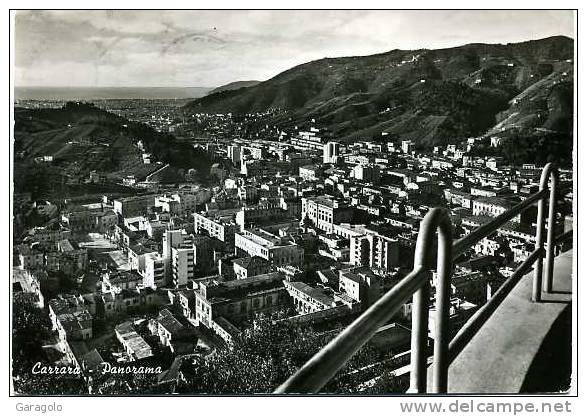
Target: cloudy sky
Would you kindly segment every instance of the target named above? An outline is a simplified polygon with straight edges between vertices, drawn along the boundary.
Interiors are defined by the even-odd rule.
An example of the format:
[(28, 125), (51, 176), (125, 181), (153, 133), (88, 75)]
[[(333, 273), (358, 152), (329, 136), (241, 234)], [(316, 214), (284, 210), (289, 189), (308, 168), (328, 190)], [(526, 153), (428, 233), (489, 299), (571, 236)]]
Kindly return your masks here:
[(265, 80), (295, 65), (325, 57), (373, 54), (394, 49), (439, 48), (474, 42), (499, 43), (514, 42), (556, 35), (574, 36), (574, 12), (558, 11), (20, 11), (15, 15), (15, 83), (19, 86), (163, 86), (173, 87), (198, 86), (212, 87), (238, 80)]

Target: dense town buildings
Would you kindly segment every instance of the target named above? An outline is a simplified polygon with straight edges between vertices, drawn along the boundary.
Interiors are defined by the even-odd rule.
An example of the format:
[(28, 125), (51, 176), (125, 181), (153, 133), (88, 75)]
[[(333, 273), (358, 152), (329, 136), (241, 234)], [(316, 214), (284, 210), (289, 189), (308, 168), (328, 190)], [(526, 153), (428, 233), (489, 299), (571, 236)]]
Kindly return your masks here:
[[(56, 331), (58, 356), (86, 371), (111, 358), (87, 346), (109, 337), (116, 340), (118, 359), (125, 362), (157, 362), (170, 355), (176, 359), (209, 349), (229, 348), (259, 320), (321, 325), (333, 331), (372, 305), (403, 278), (413, 266), (413, 254), (420, 221), (431, 207), (441, 206), (449, 210), (454, 226), (454, 238), (461, 237), (513, 207), (538, 186), (537, 166), (513, 167), (500, 159), (471, 156), (472, 143), (436, 147), (433, 152), (423, 152), (410, 140), (359, 140), (347, 144), (312, 126), (268, 140), (221, 139), (213, 142), (195, 141), (214, 157), (209, 184), (203, 185), (126, 184), (137, 189), (135, 196), (104, 196), (80, 203), (53, 201), (43, 207), (55, 218), (48, 224), (29, 228), (15, 246), (14, 291), (28, 295), (35, 307), (47, 306), (52, 328)], [(451, 288), (451, 322), (458, 327), (499, 288), (505, 276), (532, 253), (535, 241), (535, 211), (525, 216), (519, 215), (468, 250), (463, 261), (456, 266)], [(411, 304), (410, 300), (387, 325), (409, 335)], [(573, 223), (566, 213), (565, 230)], [(19, 203), (32, 204), (24, 195)], [(217, 127), (229, 119), (217, 118)], [(50, 288), (48, 299), (41, 292)], [(67, 292), (58, 293), (67, 284)]]

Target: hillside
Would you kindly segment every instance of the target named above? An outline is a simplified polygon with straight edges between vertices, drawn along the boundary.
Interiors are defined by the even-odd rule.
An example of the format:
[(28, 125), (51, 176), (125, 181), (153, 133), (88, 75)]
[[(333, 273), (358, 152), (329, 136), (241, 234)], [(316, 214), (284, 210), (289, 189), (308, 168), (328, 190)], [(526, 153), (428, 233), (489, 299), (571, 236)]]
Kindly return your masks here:
[(239, 81), (233, 82), (220, 86), (209, 91), (206, 95), (209, 95), (226, 91), (230, 91), (237, 90), (243, 88), (254, 86), (260, 83), (262, 81), (249, 80), (251, 81)]
[(472, 44), (439, 50), (394, 50), (379, 55), (322, 59), (297, 66), (255, 86), (237, 90), (217, 92), (195, 100), (184, 107), (187, 112), (230, 112), (237, 113), (260, 112), (270, 109), (286, 110), (286, 114), (273, 120), (280, 125), (303, 125), (313, 118), (318, 126), (329, 128), (336, 137), (350, 140), (360, 137), (376, 137), (387, 131), (390, 137), (412, 139), (424, 147), (486, 134), (505, 135), (510, 130), (527, 133), (537, 129), (546, 129), (568, 134), (572, 118), (573, 39), (561, 36), (507, 45)]
[[(61, 109), (15, 109), (14, 147), (15, 157), (15, 192), (30, 191), (43, 195), (52, 190), (85, 183), (89, 178), (90, 172), (94, 171), (111, 184), (120, 183), (125, 176), (132, 175), (141, 181), (147, 175), (162, 165), (156, 163), (144, 164), (142, 160), (142, 153), (136, 145), (139, 140), (143, 141), (146, 151), (154, 155), (161, 164), (168, 163), (176, 170), (194, 168), (204, 176), (208, 174), (210, 162), (206, 154), (186, 144), (176, 142), (174, 137), (167, 134), (159, 133), (145, 125), (132, 122), (97, 108), (90, 104), (79, 104), (69, 103)], [(48, 156), (52, 158), (49, 163), (35, 159)]]

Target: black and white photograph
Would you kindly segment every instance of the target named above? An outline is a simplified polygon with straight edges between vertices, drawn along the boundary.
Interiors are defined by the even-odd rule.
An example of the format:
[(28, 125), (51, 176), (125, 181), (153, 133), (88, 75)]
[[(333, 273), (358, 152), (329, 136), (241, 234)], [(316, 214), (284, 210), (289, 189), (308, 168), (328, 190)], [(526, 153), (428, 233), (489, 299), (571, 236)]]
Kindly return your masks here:
[[(285, 408), (289, 396), (367, 396), (490, 395), (566, 397), (577, 393), (577, 164), (577, 10), (360, 9), (358, 1), (354, 10), (270, 9), (190, 10), (10, 9), (10, 136), (5, 151), (10, 211), (6, 235), (9, 279), (6, 285), (11, 398), (157, 396), (170, 405), (177, 396), (282, 396)], [(31, 414), (33, 402), (20, 401), (15, 410)], [(402, 405), (402, 413), (422, 411)]]

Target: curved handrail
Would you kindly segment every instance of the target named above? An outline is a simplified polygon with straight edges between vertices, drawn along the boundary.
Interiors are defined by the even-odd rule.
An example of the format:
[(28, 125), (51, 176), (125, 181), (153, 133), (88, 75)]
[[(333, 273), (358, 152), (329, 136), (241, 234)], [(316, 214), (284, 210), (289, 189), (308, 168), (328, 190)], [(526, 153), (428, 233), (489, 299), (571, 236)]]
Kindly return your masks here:
[[(550, 187), (549, 206), (549, 213), (547, 237), (546, 267), (547, 277), (543, 283), (543, 258), (542, 256), (537, 259), (535, 268), (532, 292), (532, 301), (540, 301), (542, 296), (543, 291), (549, 293), (552, 289), (552, 277), (554, 265), (554, 250), (555, 214), (556, 196), (558, 185), (558, 170), (553, 163), (548, 163), (543, 169), (540, 181), (540, 192), (548, 192), (548, 181), (552, 180), (552, 186)], [(546, 199), (542, 198), (538, 203), (536, 226), (536, 236), (535, 249), (541, 249), (544, 247), (544, 216), (546, 209)]]
[(376, 302), (336, 337), (324, 347), (293, 375), (279, 387), (274, 393), (316, 393), (323, 387), (350, 358), (357, 351), (368, 341), (373, 334), (393, 316), (418, 288), (428, 281), (429, 275), (421, 268), (416, 268)]
[[(357, 350), (361, 348), (383, 324), (387, 322), (413, 294), (411, 359), (412, 367), (409, 392), (426, 392), (428, 359), (427, 355), (430, 279), (434, 261), (432, 254), (433, 240), (438, 230), (438, 249), (436, 263), (437, 276), (436, 283), (436, 311), (432, 393), (443, 393), (447, 391), (448, 367), (453, 360), (524, 274), (536, 263), (533, 296), (534, 301), (537, 287), (540, 295), (542, 275), (542, 259), (544, 255), (544, 212), (546, 208), (546, 195), (550, 194), (547, 248), (547, 280), (552, 288), (552, 274), (554, 253), (555, 203), (558, 189), (558, 169), (551, 162), (543, 168), (539, 191), (456, 242), (452, 242), (452, 225), (446, 209), (436, 208), (429, 211), (421, 223), (416, 245), (413, 270), (322, 349), (274, 392), (277, 393), (298, 393), (317, 392), (326, 384)], [(538, 201), (536, 248), (530, 256), (505, 283), (491, 300), (472, 317), (451, 342), (448, 327), (450, 303), (450, 288), (453, 259), (509, 221)], [(553, 182), (548, 193), (549, 178)], [(543, 290), (549, 291), (547, 282)]]
[[(448, 331), (448, 323), (450, 304), (450, 278), (452, 270), (452, 227), (449, 214), (446, 209), (435, 208), (430, 210), (422, 221), (416, 244), (414, 260), (415, 266), (428, 270), (433, 269), (432, 249), (435, 235), (438, 229), (437, 273), (435, 335), (443, 338)], [(426, 281), (420, 289), (414, 294), (412, 312), (413, 332), (411, 351), (411, 358), (415, 368), (410, 377), (410, 392), (425, 392), (427, 380), (427, 358), (428, 320), (430, 297), (429, 281)], [(433, 371), (434, 379), (433, 388), (434, 392), (441, 392), (446, 390), (446, 375), (448, 348), (448, 343), (442, 339), (434, 344), (434, 364)]]
[[(451, 258), (450, 254), (452, 247), (452, 229), (449, 216), (446, 210), (441, 208), (434, 208), (426, 216), (422, 223), (416, 246), (415, 266), (411, 272), (329, 343), (277, 389), (274, 393), (297, 393), (318, 392), (348, 360), (351, 356), (363, 346), (381, 326), (387, 322), (413, 294), (420, 291), (420, 298), (421, 308), (413, 307), (428, 315), (429, 298), (421, 291), (423, 286), (428, 286), (432, 264), (432, 244), (437, 228), (439, 231), (439, 242), (440, 254), (437, 261), (438, 279), (443, 289), (437, 290), (437, 294), (444, 293), (443, 299), (438, 302), (446, 307), (438, 308), (438, 315), (447, 314), (446, 318), (437, 319), (436, 329), (447, 333), (450, 284), (451, 260), (445, 262), (445, 258)], [(421, 325), (420, 335), (416, 342), (421, 346), (416, 349), (421, 370), (417, 384), (425, 390), (426, 370), (427, 318), (426, 326)], [(448, 343), (445, 348), (435, 348), (435, 355), (439, 363), (435, 369), (435, 379), (438, 374), (439, 389), (443, 388), (443, 373), (448, 361)]]

